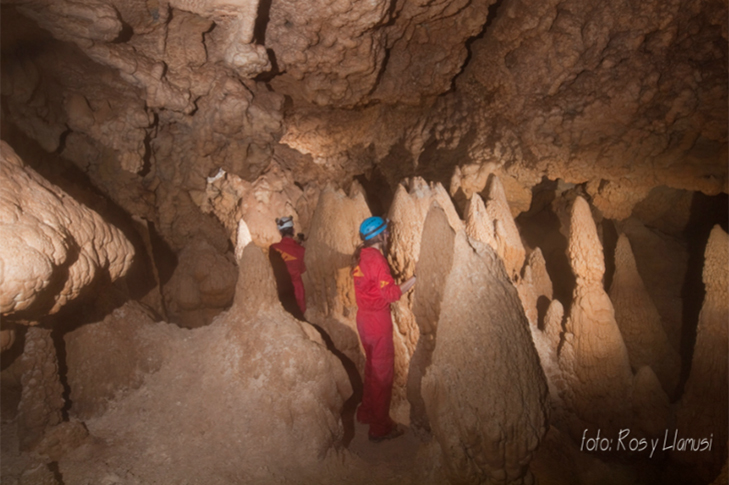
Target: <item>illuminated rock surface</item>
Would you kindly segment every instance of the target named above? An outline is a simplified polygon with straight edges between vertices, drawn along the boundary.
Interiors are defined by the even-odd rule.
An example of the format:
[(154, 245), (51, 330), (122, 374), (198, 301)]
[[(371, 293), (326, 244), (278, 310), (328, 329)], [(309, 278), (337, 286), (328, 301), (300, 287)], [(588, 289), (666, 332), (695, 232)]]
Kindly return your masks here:
[[(13, 217), (0, 221), (0, 347), (2, 351), (2, 483), (167, 482), (170, 476), (207, 483), (261, 482), (427, 484), (505, 480), (542, 483), (710, 483), (726, 464), (726, 350), (717, 349), (727, 331), (715, 285), (729, 273), (725, 259), (703, 256), (713, 224), (727, 230), (727, 7), (724, 1), (581, 2), (576, 0), (225, 1), (221, 0), (17, 0), (2, 3), (0, 212)], [(417, 273), (417, 286), (394, 305), (395, 384), (391, 416), (409, 429), (399, 440), (374, 445), (352, 418), (364, 359), (354, 325), (356, 309), (348, 267), (361, 220), (371, 214), (392, 218), (389, 260), (398, 282)], [(264, 251), (279, 238), (273, 218), (291, 214), (307, 239), (307, 324), (293, 321), (277, 307), (261, 266), (237, 267), (249, 242)], [(581, 433), (627, 427), (637, 436), (656, 436), (674, 423), (682, 432), (714, 436), (711, 453), (601, 456), (579, 448)], [(253, 342), (270, 349), (265, 366), (272, 388), (222, 386), (223, 349), (254, 353)], [(35, 423), (69, 411), (89, 420), (22, 428), (18, 404), (25, 391), (24, 409), (43, 409)], [(23, 348), (36, 341), (53, 341), (31, 361), (43, 363), (43, 385), (29, 380), (35, 366), (20, 369)], [(233, 403), (255, 408), (262, 424), (244, 428), (240, 417), (211, 417)], [(311, 406), (297, 415), (284, 369), (312, 384), (292, 391)], [(11, 149), (45, 179), (6, 164)], [(426, 216), (437, 204), (444, 212), (437, 231), (425, 230)], [(497, 423), (511, 423), (503, 449), (494, 448)], [(486, 363), (467, 346), (488, 348), (504, 358)], [(491, 327), (474, 327), (462, 315), (489, 316)], [(517, 348), (502, 340), (504, 327), (519, 336)], [(266, 453), (267, 468), (240, 462)], [(122, 358), (104, 361), (105, 340)], [(30, 323), (47, 333), (43, 338), (23, 333)], [(465, 261), (474, 272), (465, 277), (453, 269)], [(34, 453), (20, 452), (20, 442), (35, 441)], [(505, 275), (472, 292), (498, 269)], [(238, 368), (241, 383), (258, 367)], [(69, 388), (57, 400), (59, 380)], [(232, 435), (253, 437), (240, 445)], [(572, 221), (575, 200), (581, 216)]]

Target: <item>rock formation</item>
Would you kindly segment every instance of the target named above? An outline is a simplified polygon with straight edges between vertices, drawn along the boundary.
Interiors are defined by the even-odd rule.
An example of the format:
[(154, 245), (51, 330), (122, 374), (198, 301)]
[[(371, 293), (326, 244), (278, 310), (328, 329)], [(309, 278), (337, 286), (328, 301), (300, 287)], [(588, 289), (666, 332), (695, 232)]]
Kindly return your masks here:
[(364, 355), (360, 345), (356, 325), (356, 304), (353, 281), (351, 275), (351, 258), (356, 248), (360, 243), (359, 226), (363, 220), (371, 215), (361, 189), (357, 184), (353, 184), (349, 197), (341, 191), (324, 190), (321, 194), (312, 219), (306, 249), (305, 262), (308, 270), (303, 276), (307, 298), (306, 320), (323, 328), (334, 342), (336, 348), (356, 364), (361, 375), (364, 371)]
[[(670, 423), (712, 434), (708, 422), (726, 423), (726, 397), (712, 392), (726, 373), (720, 326), (721, 300), (713, 285), (726, 279), (726, 263), (705, 263), (707, 294), (693, 349), (693, 332), (701, 305), (699, 239), (716, 222), (726, 231), (728, 82), (727, 1), (427, 0), (316, 1), (308, 0), (14, 0), (1, 3), (0, 350), (17, 367), (22, 347), (44, 340), (48, 352), (31, 360), (69, 369), (71, 409), (86, 417), (92, 436), (69, 457), (60, 456), (84, 440), (83, 425), (69, 420), (47, 429), (33, 447), (38, 457), (7, 479), (30, 482), (159, 482), (162, 475), (207, 483), (278, 481), (322, 482), (323, 477), (261, 468), (278, 443), (293, 469), (304, 463), (330, 471), (314, 454), (330, 454), (349, 467), (356, 453), (341, 453), (337, 411), (347, 393), (338, 364), (321, 347), (320, 332), (332, 352), (362, 368), (349, 265), (360, 221), (372, 213), (392, 219), (390, 262), (397, 281), (418, 274), (416, 289), (393, 306), (396, 375), (392, 415), (417, 433), (400, 462), (425, 464), (417, 474), (377, 475), (425, 484), (452, 481), (530, 481), (526, 468), (537, 442), (566, 469), (557, 479), (538, 463), (534, 474), (539, 481), (624, 483), (639, 475), (567, 446), (568, 436), (587, 427), (625, 427), (653, 437)], [(274, 218), (291, 214), (307, 236), (307, 323), (293, 321), (279, 310), (258, 254), (278, 239)], [(711, 482), (726, 458), (726, 432), (708, 455), (672, 453), (664, 458), (693, 478)], [(35, 323), (73, 354), (54, 353), (48, 335), (27, 341), (17, 325)], [(114, 351), (130, 354), (125, 364), (111, 369), (93, 335), (104, 335)], [(487, 341), (508, 366), (497, 369), (465, 344)], [(49, 399), (24, 409), (49, 409), (38, 421), (57, 415), (57, 381), (48, 378)], [(296, 377), (307, 383), (294, 389), (308, 409), (276, 403)], [(474, 294), (460, 293), (472, 280), (506, 296), (497, 301), (480, 285)], [(22, 418), (3, 415), (3, 464), (7, 463), (6, 430)], [(241, 408), (260, 411), (260, 423), (224, 411)], [(545, 440), (540, 412), (551, 406), (553, 426)], [(179, 454), (170, 429), (192, 444)], [(252, 438), (254, 453), (229, 436)], [(94, 283), (127, 277), (106, 290)], [(677, 352), (682, 358), (682, 381), (677, 384)], [(466, 277), (462, 265), (484, 269)], [(233, 375), (248, 387), (229, 386)], [(83, 298), (99, 287), (96, 302)], [(199, 407), (223, 414), (213, 419)], [(492, 429), (505, 422), (503, 437)], [(223, 443), (213, 456), (211, 441)]]
[(456, 483), (476, 483), (489, 480), (517, 484), (527, 473), (526, 467), (546, 431), (546, 384), (517, 293), (496, 255), (489, 246), (467, 238), (464, 230), (453, 232), (441, 208), (432, 207), (426, 220), (418, 271), (422, 277), (415, 291), (414, 312), (418, 321), (437, 321), (432, 362), (426, 370), (422, 383), (422, 395), (431, 429), (440, 446), (451, 480)]
[(726, 385), (729, 362), (729, 335), (727, 322), (729, 318), (729, 279), (727, 271), (729, 264), (729, 236), (718, 226), (714, 226), (706, 246), (703, 275), (706, 294), (699, 319), (690, 375), (676, 413), (676, 428), (683, 438), (692, 438), (697, 441), (704, 439), (713, 439), (711, 452), (696, 452), (697, 447), (684, 450), (674, 449), (671, 456), (677, 460), (697, 464), (703, 479), (712, 479), (726, 462), (729, 396), (729, 390)]
[(627, 348), (632, 368), (636, 370), (648, 365), (658, 377), (666, 393), (672, 397), (680, 376), (680, 357), (668, 340), (660, 317), (645, 288), (638, 272), (629, 241), (625, 235), (620, 235), (615, 252), (615, 271), (610, 289), (610, 297), (615, 310), (615, 318)]
[(103, 221), (98, 214), (81, 205), (59, 189), (53, 186), (24, 164), (6, 143), (0, 141), (0, 215), (0, 232), (3, 242), (0, 253), (0, 313), (5, 316), (16, 314), (40, 316), (57, 312), (67, 302), (79, 296), (81, 291), (103, 275), (113, 281), (127, 272), (135, 252), (121, 231)]
[(604, 262), (602, 249), (587, 201), (577, 196), (573, 206), (570, 226), (569, 257), (577, 282), (571, 306), (565, 325), (564, 343), (559, 353), (559, 362), (568, 387), (563, 393), (563, 398), (568, 408), (581, 419), (613, 434), (630, 423), (633, 376), (626, 347), (615, 319), (615, 314), (611, 301), (603, 288)]
[[(435, 203), (444, 210), (450, 226), (455, 230), (462, 228), (463, 224), (443, 186), (439, 184), (427, 184), (421, 177), (416, 177), (397, 187), (388, 216), (391, 222), (388, 257), (393, 273), (397, 280), (404, 281), (415, 274), (420, 254), (424, 224), (429, 210)], [(434, 336), (435, 322), (427, 320), (417, 321), (413, 312), (413, 298), (414, 292), (410, 292), (399, 300), (391, 305), (394, 325), (395, 369), (391, 413), (402, 422), (413, 422), (416, 426), (425, 424), (420, 420), (424, 411), (421, 406), (420, 411), (409, 409), (413, 404), (422, 402), (419, 398), (421, 373), (429, 361), (429, 353), (432, 349)], [(411, 370), (415, 370), (414, 374), (410, 377)]]
[[(102, 438), (122, 433), (126, 439), (101, 445), (91, 442), (64, 457), (58, 464), (65, 481), (76, 483), (84, 481), (100, 482), (109, 475), (151, 483), (163, 468), (166, 481), (202, 480), (210, 483), (270, 479), (296, 476), (318, 468), (334, 457), (333, 450), (342, 437), (341, 406), (352, 391), (341, 364), (325, 347), (318, 334), (309, 324), (292, 319), (277, 301), (272, 272), (263, 251), (251, 243), (243, 251), (234, 305), (207, 327), (187, 331), (163, 322), (151, 323), (145, 314), (131, 307), (120, 309), (113, 315), (116, 325), (110, 326), (111, 320), (80, 329), (73, 338), (82, 356), (74, 360), (75, 383), (88, 382), (92, 386), (81, 399), (87, 410), (103, 411), (98, 405), (103, 395), (115, 394), (103, 413), (85, 420), (92, 436)], [(109, 346), (119, 352), (133, 352), (128, 364), (106, 376)], [(198, 466), (200, 455), (214, 442), (221, 467), (213, 469)], [(94, 335), (107, 335), (108, 346), (83, 345)], [(287, 455), (287, 465), (281, 466), (280, 453)], [(102, 387), (106, 385), (117, 386), (117, 393)], [(97, 457), (89, 464), (89, 452)], [(122, 461), (132, 468), (118, 467)], [(88, 372), (95, 365), (100, 372)]]

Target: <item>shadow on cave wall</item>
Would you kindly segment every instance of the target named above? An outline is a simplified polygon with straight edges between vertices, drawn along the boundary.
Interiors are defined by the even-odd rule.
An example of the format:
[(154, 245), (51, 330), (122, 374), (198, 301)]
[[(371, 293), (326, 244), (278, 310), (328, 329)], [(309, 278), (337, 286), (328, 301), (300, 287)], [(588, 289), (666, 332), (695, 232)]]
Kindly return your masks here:
[(688, 253), (687, 270), (681, 293), (683, 305), (681, 340), (681, 356), (682, 362), (681, 377), (676, 395), (681, 395), (685, 384), (690, 374), (699, 316), (705, 296), (705, 286), (703, 282), (704, 254), (711, 230), (717, 224), (728, 233), (729, 219), (729, 197), (726, 193), (715, 196), (708, 196), (699, 192), (695, 192), (692, 199), (689, 221), (682, 234), (686, 242)]
[[(11, 146), (25, 163), (44, 178), (70, 195), (74, 200), (96, 212), (107, 222), (120, 229), (134, 247), (135, 256), (126, 276), (112, 283), (107, 272), (98, 271), (94, 281), (82, 290), (79, 296), (62, 307), (58, 313), (42, 318), (38, 324), (51, 330), (57, 353), (60, 379), (64, 387), (65, 406), (63, 410), (65, 420), (71, 404), (68, 386), (64, 335), (86, 324), (101, 321), (104, 317), (130, 300), (142, 301), (149, 295), (160, 289), (171, 277), (177, 264), (177, 257), (155, 229), (154, 224), (150, 222), (146, 225), (149, 245), (153, 254), (149, 253), (137, 221), (95, 187), (87, 175), (71, 162), (57, 154), (63, 149), (63, 142), (56, 153), (48, 153), (35, 141), (29, 138), (15, 126), (3, 120), (0, 124), (0, 138)], [(8, 367), (23, 353), (26, 325), (14, 324), (17, 336), (13, 347), (2, 354), (2, 370)], [(146, 306), (156, 319), (165, 319), (164, 299), (160, 298)], [(65, 274), (57, 274), (59, 282), (46, 300), (38, 304), (50, 308), (54, 297), (65, 282)], [(19, 312), (9, 321), (27, 319), (28, 312)], [(34, 314), (38, 314), (38, 305), (33, 305)], [(72, 258), (66, 268), (72, 263)]]

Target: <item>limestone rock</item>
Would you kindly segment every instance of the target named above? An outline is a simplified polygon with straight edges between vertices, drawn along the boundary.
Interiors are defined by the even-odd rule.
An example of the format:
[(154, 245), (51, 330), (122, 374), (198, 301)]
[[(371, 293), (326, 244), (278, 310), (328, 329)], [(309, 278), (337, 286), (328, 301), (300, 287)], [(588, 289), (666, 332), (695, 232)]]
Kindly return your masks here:
[(481, 241), (490, 245), (495, 244), (494, 249), (504, 262), (507, 272), (514, 281), (519, 279), (525, 258), (525, 250), (507, 202), (503, 186), (498, 177), (491, 175), (488, 196), (484, 209), (480, 208), (483, 204), (477, 194), (474, 195), (466, 210), (467, 218), (467, 225), (470, 229), (469, 236), (476, 237)]
[(729, 397), (729, 391), (726, 385), (729, 362), (729, 339), (727, 322), (729, 318), (728, 270), (729, 264), (729, 236), (718, 225), (713, 228), (706, 246), (703, 275), (706, 294), (699, 318), (696, 340), (690, 374), (676, 412), (676, 427), (683, 438), (701, 439), (714, 437), (711, 452), (674, 451), (671, 455), (673, 459), (698, 465), (699, 474), (706, 479), (714, 478), (726, 461)]
[(672, 397), (680, 376), (680, 356), (673, 348), (668, 340), (659, 314), (645, 288), (638, 272), (628, 238), (620, 234), (615, 252), (615, 272), (610, 289), (610, 297), (615, 310), (615, 318), (628, 351), (631, 365), (636, 370), (648, 365), (658, 377), (666, 393)]
[(276, 162), (272, 162), (264, 173), (251, 183), (234, 174), (226, 172), (221, 168), (217, 174), (208, 178), (205, 195), (201, 208), (204, 212), (213, 212), (224, 225), (230, 234), (231, 243), (235, 244), (235, 233), (239, 219), (245, 220), (254, 243), (261, 247), (267, 247), (281, 239), (275, 222), (276, 218), (293, 215), (297, 232), (308, 232), (308, 223), (305, 227), (301, 222), (309, 222), (313, 214), (311, 207), (316, 205), (316, 200), (309, 201), (306, 193), (294, 183), (291, 171), (282, 169)]
[(306, 247), (305, 262), (308, 270), (303, 276), (307, 298), (306, 320), (323, 328), (331, 338), (335, 346), (353, 362), (362, 374), (364, 370), (364, 355), (361, 349), (356, 324), (356, 302), (353, 281), (351, 275), (351, 258), (356, 248), (360, 244), (359, 227), (362, 221), (371, 215), (361, 190), (355, 183), (349, 196), (341, 191), (326, 189), (321, 193), (312, 219)]
[(418, 271), (422, 278), (415, 290), (415, 314), (419, 321), (423, 317), (437, 320), (435, 350), (422, 382), (422, 395), (433, 434), (439, 443), (452, 481), (460, 483), (477, 483), (490, 480), (516, 484), (526, 475), (527, 466), (546, 431), (546, 383), (528, 331), (528, 324), (516, 291), (493, 250), (487, 245), (468, 239), (464, 231), (453, 233), (441, 208), (432, 208), (426, 220)]
[(626, 347), (615, 319), (615, 313), (611, 302), (602, 285), (604, 266), (602, 249), (588, 204), (583, 198), (577, 197), (573, 205), (568, 254), (577, 282), (565, 327), (565, 341), (559, 353), (560, 366), (568, 387), (563, 393), (565, 404), (582, 420), (614, 433), (630, 423), (632, 386), (633, 376)]
[[(67, 302), (75, 298), (97, 278), (106, 273), (111, 281), (123, 276), (131, 265), (134, 249), (120, 230), (105, 222), (98, 214), (79, 204), (58, 188), (53, 186), (24, 164), (6, 143), (0, 141), (0, 232), (3, 242), (0, 253), (0, 313), (7, 315), (21, 312), (42, 316), (56, 312)], [(17, 265), (16, 261), (23, 261), (24, 265)]]
[[(447, 193), (441, 184), (429, 184), (419, 177), (415, 177), (398, 186), (388, 216), (390, 220), (390, 239), (388, 251), (388, 259), (396, 280), (403, 281), (414, 275), (420, 255), (424, 223), (429, 211), (435, 204), (445, 212), (449, 226), (454, 230), (462, 229), (463, 225)], [(417, 396), (419, 395), (421, 372), (426, 364), (422, 359), (426, 359), (432, 348), (435, 326), (425, 321), (417, 323), (413, 311), (413, 297), (414, 293), (410, 292), (391, 305), (395, 330), (393, 338), (395, 349), (395, 367), (391, 415), (400, 422), (409, 422), (414, 419), (416, 425), (428, 426), (422, 422), (423, 408), (418, 411), (409, 409), (413, 402), (420, 402)], [(411, 378), (409, 374), (414, 368), (416, 373)]]
[(109, 408), (111, 402), (138, 388), (143, 384), (145, 376), (159, 370), (166, 354), (152, 342), (143, 337), (144, 328), (154, 323), (153, 318), (140, 304), (130, 302), (115, 310), (102, 321), (80, 327), (64, 335), (66, 350), (67, 381), (70, 389), (71, 413), (74, 417), (84, 420), (101, 415)]
[(186, 327), (195, 327), (208, 324), (214, 316), (232, 303), (238, 272), (231, 254), (221, 254), (211, 245), (204, 240), (194, 240), (182, 250), (175, 270), (170, 280), (164, 287), (164, 296), (168, 313), (173, 320)]
[[(87, 481), (99, 483), (108, 476), (151, 483), (163, 471), (166, 480), (174, 482), (191, 481), (222, 483), (233, 481), (261, 481), (302, 479), (302, 470), (318, 470), (339, 456), (335, 450), (343, 435), (340, 413), (343, 402), (352, 392), (345, 371), (334, 355), (328, 352), (320, 339), (312, 340), (311, 335), (318, 335), (307, 323), (297, 321), (284, 312), (277, 300), (270, 264), (261, 249), (249, 243), (241, 253), (239, 283), (234, 306), (209, 326), (190, 330), (159, 322), (133, 326), (134, 339), (144, 343), (161, 360), (158, 370), (145, 376), (142, 386), (116, 397), (104, 414), (87, 420), (86, 424), (92, 437), (124, 436), (124, 440), (93, 440), (63, 457), (59, 462), (59, 470), (65, 481), (76, 483)], [(199, 457), (215, 442), (218, 467), (199, 467)], [(96, 359), (102, 358), (97, 349), (78, 349), (93, 352)], [(287, 456), (286, 464), (281, 462), (280, 456)]]
[(24, 351), (21, 357), (22, 377), (21, 375), (22, 394), (18, 409), (18, 433), (20, 441), (20, 449), (26, 451), (33, 450), (41, 441), (47, 429), (54, 427), (62, 421), (62, 409), (64, 404), (63, 393), (63, 387), (60, 381), (58, 370), (58, 360), (55, 348), (51, 335), (51, 330), (33, 326), (26, 331)]
[(635, 259), (637, 269), (647, 291), (660, 316), (666, 334), (673, 348), (677, 351), (681, 350), (682, 318), (684, 306), (682, 295), (684, 282), (687, 274), (689, 256), (686, 244), (680, 240), (660, 233), (647, 227), (634, 216), (617, 225), (618, 230), (627, 236)]

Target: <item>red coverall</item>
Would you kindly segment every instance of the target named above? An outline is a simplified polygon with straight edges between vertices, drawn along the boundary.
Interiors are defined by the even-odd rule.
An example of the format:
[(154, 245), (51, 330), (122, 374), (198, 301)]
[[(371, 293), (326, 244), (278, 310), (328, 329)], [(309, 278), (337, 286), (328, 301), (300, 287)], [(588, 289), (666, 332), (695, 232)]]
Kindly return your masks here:
[(370, 424), (369, 436), (378, 437), (388, 435), (395, 425), (389, 415), (394, 369), (394, 349), (392, 336), (393, 326), (390, 311), (390, 303), (400, 299), (402, 292), (391, 276), (389, 264), (377, 248), (362, 248), (359, 265), (352, 271), (358, 308), (356, 321), (358, 330), (366, 355), (365, 376), (362, 403), (357, 413), (358, 421)]
[(297, 303), (303, 315), (306, 310), (306, 302), (303, 282), (301, 276), (302, 273), (306, 272), (306, 267), (304, 262), (305, 248), (295, 241), (293, 238), (286, 236), (279, 242), (271, 245), (271, 248), (275, 249), (281, 256), (285, 263), (291, 278)]

